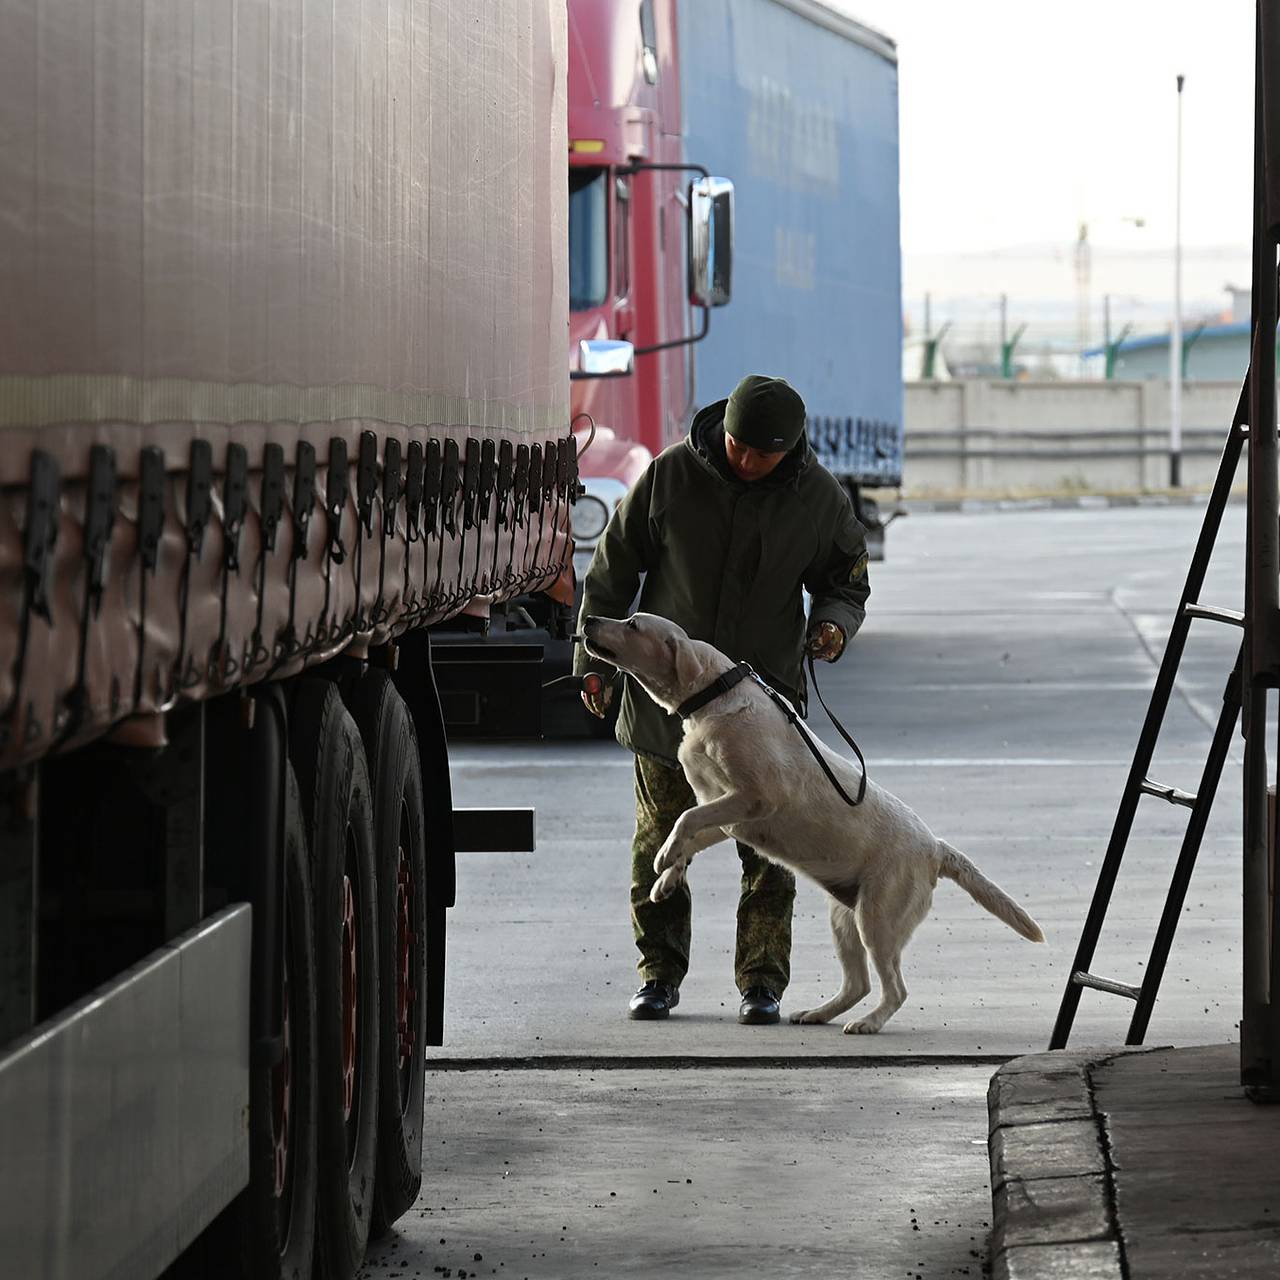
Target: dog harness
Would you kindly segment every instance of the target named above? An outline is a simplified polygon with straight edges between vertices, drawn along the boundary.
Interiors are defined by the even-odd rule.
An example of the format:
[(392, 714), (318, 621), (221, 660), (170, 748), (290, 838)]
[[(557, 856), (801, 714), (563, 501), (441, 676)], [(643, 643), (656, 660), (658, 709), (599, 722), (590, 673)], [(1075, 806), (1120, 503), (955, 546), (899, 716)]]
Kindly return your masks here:
[(864, 757), (856, 743), (834, 715), (823, 699), (818, 685), (812, 655), (808, 659), (810, 680), (820, 703), (835, 728), (857, 757), (862, 773), (856, 798), (850, 797), (821, 754), (818, 746), (807, 726), (787, 701), (762, 679), (747, 662), (741, 662), (682, 703), (676, 713), (685, 720), (748, 678), (754, 681), (770, 698), (796, 730), (834, 788), (847, 805), (855, 807), (864, 801), (867, 782), (867, 772)]

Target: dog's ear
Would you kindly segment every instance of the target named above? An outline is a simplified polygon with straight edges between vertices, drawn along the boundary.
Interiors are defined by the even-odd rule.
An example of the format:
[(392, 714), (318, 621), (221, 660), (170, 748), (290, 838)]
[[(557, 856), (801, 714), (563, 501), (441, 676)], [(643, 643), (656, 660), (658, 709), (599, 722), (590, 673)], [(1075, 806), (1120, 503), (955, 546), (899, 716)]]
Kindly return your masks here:
[(675, 681), (678, 689), (683, 691), (696, 684), (701, 676), (704, 663), (685, 638), (669, 637), (667, 643), (673, 655), (673, 664)]

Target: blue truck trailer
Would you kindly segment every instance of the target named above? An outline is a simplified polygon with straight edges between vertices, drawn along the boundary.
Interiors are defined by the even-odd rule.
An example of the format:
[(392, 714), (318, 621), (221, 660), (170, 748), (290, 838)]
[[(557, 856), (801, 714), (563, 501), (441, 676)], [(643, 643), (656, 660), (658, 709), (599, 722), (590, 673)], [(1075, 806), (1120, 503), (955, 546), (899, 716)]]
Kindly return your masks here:
[(696, 352), (696, 398), (702, 404), (726, 395), (745, 371), (760, 371), (787, 378), (802, 392), (808, 406), (810, 438), (821, 461), (847, 484), (875, 555), (883, 549), (883, 519), (869, 489), (895, 488), (902, 479), (903, 413), (897, 58), (892, 40), (818, 0), (698, 0), (678, 5), (685, 153), (735, 181), (733, 305), (723, 308)]

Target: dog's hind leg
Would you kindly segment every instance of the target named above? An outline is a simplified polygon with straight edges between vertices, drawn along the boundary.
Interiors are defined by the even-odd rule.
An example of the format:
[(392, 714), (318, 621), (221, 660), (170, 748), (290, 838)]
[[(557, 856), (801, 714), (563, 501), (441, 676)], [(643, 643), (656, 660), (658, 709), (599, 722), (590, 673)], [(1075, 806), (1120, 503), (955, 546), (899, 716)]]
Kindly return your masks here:
[(794, 1012), (789, 1016), (792, 1023), (825, 1023), (849, 1010), (869, 993), (870, 987), (866, 950), (861, 939), (854, 910), (829, 896), (829, 918), (834, 942), (843, 973), (842, 985), (838, 994), (823, 1004), (813, 1009)]
[(914, 930), (927, 914), (932, 895), (931, 887), (919, 888), (905, 896), (906, 901), (878, 900), (867, 894), (860, 904), (859, 920), (861, 932), (881, 983), (881, 1001), (867, 1016), (844, 1025), (845, 1034), (871, 1034), (879, 1032), (888, 1020), (902, 1007), (907, 995), (901, 968), (902, 953)]

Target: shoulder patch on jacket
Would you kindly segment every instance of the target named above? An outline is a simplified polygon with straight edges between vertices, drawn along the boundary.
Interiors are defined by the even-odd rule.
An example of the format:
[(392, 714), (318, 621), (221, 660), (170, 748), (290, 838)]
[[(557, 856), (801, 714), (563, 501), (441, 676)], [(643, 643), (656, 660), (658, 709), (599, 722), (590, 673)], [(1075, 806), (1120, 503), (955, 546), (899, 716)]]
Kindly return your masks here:
[(869, 560), (869, 553), (864, 551), (854, 563), (850, 571), (849, 578), (850, 581), (856, 581), (865, 576)]

